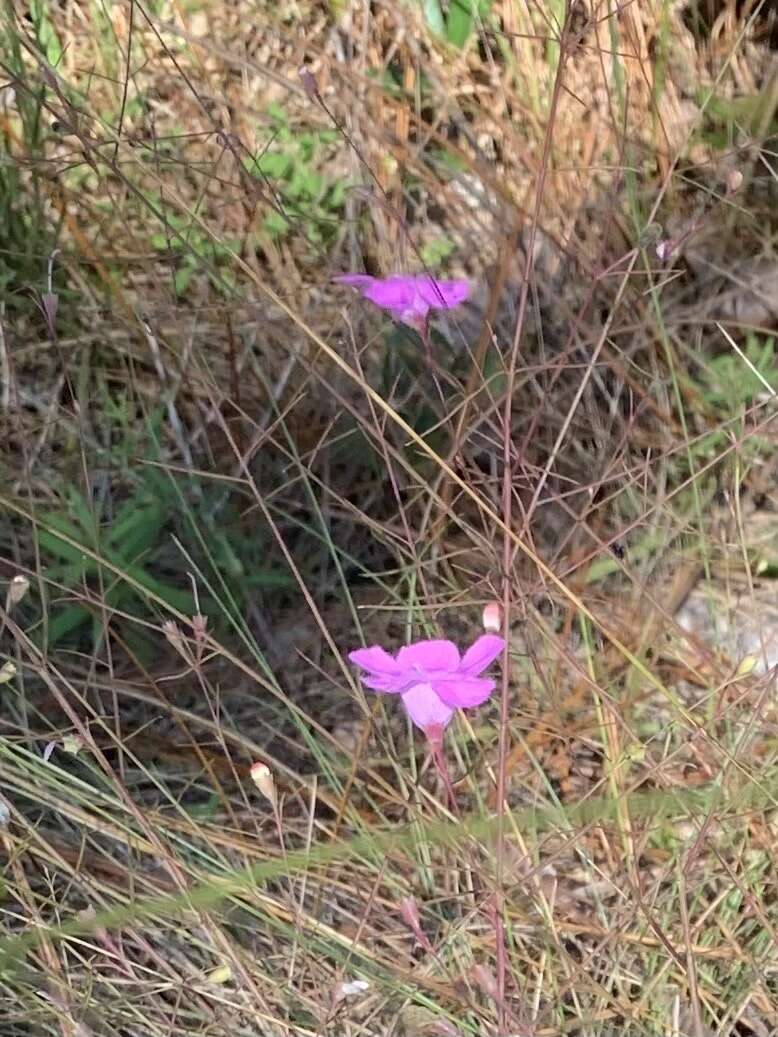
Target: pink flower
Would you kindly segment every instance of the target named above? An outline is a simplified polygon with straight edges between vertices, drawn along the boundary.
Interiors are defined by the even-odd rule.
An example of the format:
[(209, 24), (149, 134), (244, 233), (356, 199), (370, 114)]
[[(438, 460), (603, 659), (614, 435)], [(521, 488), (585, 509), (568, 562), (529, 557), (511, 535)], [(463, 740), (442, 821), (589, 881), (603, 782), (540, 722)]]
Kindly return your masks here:
[(451, 719), (455, 708), (469, 708), (482, 704), (495, 689), (495, 681), (478, 676), (503, 652), (505, 642), (501, 637), (489, 634), (478, 638), (462, 657), (453, 642), (446, 640), (424, 640), (401, 648), (395, 657), (377, 645), (349, 653), (349, 660), (365, 670), (362, 680), (365, 686), (376, 692), (400, 695), (413, 722), (431, 738), (440, 736)]
[(467, 299), (471, 287), (466, 280), (439, 281), (426, 274), (418, 275), (393, 275), (384, 280), (361, 274), (345, 274), (334, 277), (335, 282), (358, 288), (363, 296), (378, 306), (388, 311), (397, 320), (424, 332), (426, 326), (428, 314), (431, 309), (451, 309)]

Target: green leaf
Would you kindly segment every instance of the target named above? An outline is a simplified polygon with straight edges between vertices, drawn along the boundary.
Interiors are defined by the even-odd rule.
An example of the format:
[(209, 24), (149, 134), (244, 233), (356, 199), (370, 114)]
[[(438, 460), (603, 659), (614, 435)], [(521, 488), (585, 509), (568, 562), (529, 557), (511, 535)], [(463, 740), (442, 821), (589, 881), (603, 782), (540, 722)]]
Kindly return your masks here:
[(346, 194), (348, 183), (344, 180), (337, 180), (331, 186), (327, 200), (327, 205), (330, 210), (337, 210), (342, 208), (345, 202)]
[(217, 793), (212, 793), (208, 800), (202, 804), (191, 804), (186, 807), (186, 812), (191, 818), (203, 821), (213, 820), (216, 814), (220, 801)]
[(246, 579), (246, 586), (268, 590), (279, 590), (288, 589), (295, 585), (293, 579), (286, 571), (279, 569), (261, 569), (253, 571)]
[(188, 287), (195, 268), (191, 263), (186, 263), (177, 270), (174, 276), (174, 290), (178, 296), (184, 295)]
[(83, 531), (92, 543), (93, 545), (99, 534), (99, 529), (97, 520), (89, 504), (83, 495), (77, 490), (74, 487), (68, 495), (69, 505), (72, 513)]
[(266, 216), (263, 222), (263, 226), (266, 232), (272, 236), (281, 237), (288, 233), (290, 226), (289, 221), (278, 213), (273, 211)]
[(41, 0), (30, 4), (30, 14), (34, 23), (39, 44), (44, 53), (49, 64), (54, 68), (60, 63), (63, 52), (57, 33), (48, 15), (48, 5)]
[(445, 22), (439, 0), (422, 0), (422, 7), (425, 20), (430, 30), (437, 35), (442, 37), (445, 36), (446, 30)]
[(301, 196), (311, 199), (317, 199), (324, 193), (324, 177), (308, 167), (301, 167), (299, 171), (299, 178), (301, 190)]
[(306, 180), (304, 167), (294, 170), (291, 177), (287, 183), (284, 192), (285, 198), (296, 200), (306, 197), (306, 193), (305, 184)]
[(476, 0), (451, 0), (446, 26), (446, 37), (448, 42), (460, 49), (464, 47), (473, 30), (477, 9)]
[(774, 340), (770, 338), (762, 340), (756, 336), (749, 336), (744, 352), (746, 360), (733, 353), (726, 353), (710, 360), (703, 371), (704, 393), (707, 402), (728, 415), (767, 391), (766, 384), (778, 391), (778, 361), (775, 355)]
[(286, 114), (282, 106), (277, 102), (271, 102), (268, 104), (267, 111), (268, 115), (272, 121), (281, 125), (286, 125)]
[(50, 618), (48, 625), (48, 637), (50, 645), (56, 645), (76, 629), (91, 620), (91, 613), (83, 607), (74, 605), (58, 611)]
[[(106, 552), (106, 561), (121, 569), (124, 574), (145, 589), (161, 598), (165, 603), (178, 610), (190, 614), (193, 610), (193, 599), (191, 593), (163, 583), (150, 574), (141, 565), (128, 565), (119, 558), (111, 557)], [(109, 577), (114, 580), (119, 578), (112, 572)], [(123, 580), (119, 582), (124, 586)]]
[(424, 245), (421, 250), (421, 255), (424, 262), (427, 267), (434, 268), (438, 267), (455, 249), (454, 243), (449, 239), (445, 237), (438, 237)]
[(219, 568), (223, 568), (232, 579), (244, 579), (246, 574), (243, 564), (233, 549), (229, 539), (223, 532), (217, 532), (212, 535), (214, 557)]
[(59, 515), (47, 515), (44, 520), (51, 530), (41, 529), (38, 537), (41, 548), (63, 561), (68, 562), (80, 569), (89, 565), (91, 561), (85, 557), (82, 549), (59, 538), (55, 533), (60, 532), (79, 543), (83, 538), (83, 532)]
[(146, 551), (157, 541), (164, 521), (166, 508), (162, 502), (154, 502), (139, 507), (137, 500), (131, 500), (120, 510), (110, 528), (106, 541), (123, 557), (129, 560), (133, 560)]
[(276, 152), (266, 152), (257, 159), (255, 166), (261, 173), (270, 178), (277, 179), (283, 179), (287, 177), (291, 174), (293, 167), (292, 158), (287, 154)]

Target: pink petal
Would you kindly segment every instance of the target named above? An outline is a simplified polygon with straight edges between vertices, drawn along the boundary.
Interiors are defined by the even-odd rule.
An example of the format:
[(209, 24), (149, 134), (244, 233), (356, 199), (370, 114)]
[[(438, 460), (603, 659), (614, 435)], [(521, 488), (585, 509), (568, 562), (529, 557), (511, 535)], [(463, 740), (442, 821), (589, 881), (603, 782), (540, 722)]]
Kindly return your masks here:
[[(415, 278), (398, 275), (385, 279), (380, 279), (362, 274), (353, 273), (335, 276), (332, 281), (360, 289), (362, 295), (377, 305), (393, 312), (398, 316), (406, 310), (416, 308), (417, 300)], [(424, 303), (418, 300), (424, 308), (425, 313), (428, 308)]]
[(368, 648), (358, 649), (349, 653), (348, 658), (352, 663), (373, 674), (398, 674), (401, 668), (396, 659), (379, 646), (372, 646)]
[(353, 273), (335, 276), (333, 281), (360, 289), (362, 295), (378, 306), (390, 312), (394, 318), (417, 328), (424, 325), (430, 308), (452, 308), (469, 296), (470, 287), (467, 281), (437, 281), (426, 275), (395, 275), (384, 279), (374, 278), (367, 275)]
[(479, 678), (464, 678), (460, 679), (434, 680), (431, 683), (431, 687), (443, 703), (452, 708), (469, 708), (482, 704), (494, 692), (495, 684), (494, 680)]
[(375, 280), (363, 289), (363, 295), (378, 306), (399, 313), (411, 309), (416, 311), (417, 307), (415, 304), (416, 290), (414, 279), (402, 276), (396, 276), (383, 280)]
[(453, 709), (442, 702), (429, 684), (417, 684), (402, 694), (402, 700), (413, 722), (420, 728), (424, 730), (436, 725), (443, 728), (449, 723), (453, 714)]
[(367, 676), (362, 676), (362, 683), (371, 690), (379, 692), (394, 693), (401, 691), (408, 683), (395, 659), (380, 646), (372, 646), (368, 648), (352, 651), (348, 657), (350, 661), (367, 672)]
[(463, 657), (458, 671), (465, 676), (474, 677), (481, 673), (487, 667), (503, 652), (505, 642), (502, 637), (492, 634), (487, 634), (479, 637), (467, 651)]
[(397, 656), (397, 663), (404, 672), (410, 671), (425, 672), (434, 671), (446, 673), (455, 673), (460, 665), (459, 651), (451, 641), (439, 639), (432, 639), (417, 642), (400, 649)]
[(391, 310), (397, 319), (414, 327), (423, 326), (426, 322), (427, 315), (429, 311), (429, 306), (422, 300), (420, 296), (416, 295), (413, 300), (410, 306), (399, 310)]
[(447, 281), (438, 281), (424, 275), (418, 279), (417, 290), (422, 299), (432, 308), (453, 308), (466, 300), (470, 292), (470, 286), (468, 282), (463, 280)]
[(391, 694), (400, 692), (407, 688), (409, 682), (404, 675), (377, 675), (373, 676), (362, 676), (361, 680), (363, 685), (373, 691)]

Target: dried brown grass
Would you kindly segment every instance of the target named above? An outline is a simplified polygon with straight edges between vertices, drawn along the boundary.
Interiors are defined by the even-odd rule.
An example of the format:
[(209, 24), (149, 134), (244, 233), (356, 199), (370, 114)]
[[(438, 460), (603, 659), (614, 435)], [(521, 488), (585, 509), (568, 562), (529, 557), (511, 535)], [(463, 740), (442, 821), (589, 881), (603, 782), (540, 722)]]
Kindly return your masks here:
[[(48, 15), (64, 48), (56, 69), (45, 61), (21, 9), (6, 8), (24, 63), (6, 70), (17, 98), (43, 90), (44, 143), (30, 154), (13, 101), (3, 109), (0, 131), (30, 193), (40, 190), (50, 226), (59, 225), (55, 322), (20, 304), (3, 321), (5, 572), (26, 572), (43, 610), (64, 598), (89, 604), (102, 635), (87, 648), (42, 652), (24, 602), (4, 617), (3, 637), (16, 670), (0, 744), (5, 809), (3, 1034), (262, 1034), (672, 1032), (768, 1035), (775, 1025), (774, 698), (766, 651), (718, 640), (715, 625), (683, 629), (677, 612), (693, 592), (715, 613), (734, 602), (764, 618), (763, 519), (774, 511), (772, 401), (758, 398), (725, 422), (694, 375), (724, 349), (714, 319), (740, 339), (749, 323), (773, 329), (772, 309), (742, 306), (770, 295), (743, 271), (773, 271), (772, 147), (735, 119), (724, 147), (707, 131), (705, 90), (729, 101), (761, 90), (771, 77), (764, 8), (724, 3), (697, 39), (676, 4), (566, 10), (503, 1), (472, 47), (457, 53), (433, 39), (413, 4), (164, 7), (63, 8)], [(130, 427), (162, 410), (157, 465), (236, 495), (242, 532), (290, 575), (288, 587), (261, 587), (241, 618), (204, 634), (152, 593), (148, 613), (128, 616), (107, 606), (106, 582), (136, 577), (95, 545), (102, 580), (58, 586), (41, 561), (35, 537), (72, 485), (119, 506), (147, 459), (126, 456)], [(414, 631), (471, 637), (480, 604), (499, 596), (510, 609), (511, 657), (503, 700), (464, 718), (448, 745), (461, 817), (451, 817), (431, 762), (390, 711), (358, 694), (342, 658), (358, 637), (398, 644)], [(383, 324), (328, 283), (334, 271), (418, 269), (420, 253), (445, 237), (453, 248), (447, 269), (475, 280), (474, 304), (451, 316), (430, 370), (399, 335), (387, 351)], [(349, 183), (343, 214), (324, 243), (305, 240), (304, 215), (280, 241), (262, 229), (283, 185), (248, 174), (242, 159), (273, 143), (269, 104), (282, 105), (292, 135), (339, 128), (317, 153), (316, 168)], [(278, 809), (256, 795), (248, 767), (265, 760), (279, 785)], [(157, 647), (149, 662), (125, 636), (143, 624)], [(199, 258), (183, 299), (171, 287), (194, 249)], [(183, 584), (204, 574), (171, 547)], [(297, 77), (304, 62), (315, 76), (322, 106)], [(665, 267), (652, 248), (657, 238), (673, 246)], [(15, 302), (46, 281), (14, 285)], [(345, 995), (342, 984), (360, 977), (369, 988)], [(720, 428), (724, 435), (707, 454), (699, 445)], [(169, 236), (169, 254), (150, 244), (158, 233)], [(721, 309), (725, 285), (741, 309)]]

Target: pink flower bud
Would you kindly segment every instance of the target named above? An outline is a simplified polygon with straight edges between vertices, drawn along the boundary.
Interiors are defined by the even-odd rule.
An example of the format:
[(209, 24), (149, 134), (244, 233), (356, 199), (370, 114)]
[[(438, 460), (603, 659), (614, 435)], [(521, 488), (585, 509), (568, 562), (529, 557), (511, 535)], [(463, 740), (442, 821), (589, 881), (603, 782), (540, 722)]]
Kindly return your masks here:
[(454, 1025), (447, 1020), (441, 1018), (434, 1020), (429, 1031), (437, 1037), (461, 1037), (461, 1031), (457, 1029)]
[(400, 912), (403, 919), (411, 930), (416, 934), (421, 932), (421, 927), (420, 918), (415, 900), (411, 897), (405, 897), (399, 902)]
[(419, 945), (427, 952), (432, 952), (431, 944), (422, 929), (420, 918), (415, 900), (411, 897), (405, 897), (400, 902), (400, 913), (403, 919), (410, 929)]
[(497, 984), (495, 976), (485, 965), (478, 963), (472, 968), (472, 975), (475, 982), (487, 997), (496, 1000), (497, 996)]
[(319, 97), (319, 90), (317, 81), (315, 75), (308, 66), (304, 65), (298, 69), (298, 75), (301, 81), (303, 87), (309, 97), (314, 98)]
[(657, 257), (661, 263), (665, 263), (669, 260), (674, 248), (674, 243), (669, 240), (660, 240), (655, 247), (655, 252)]
[(484, 607), (482, 617), (482, 622), (484, 630), (489, 633), (499, 633), (502, 628), (502, 610), (498, 601), (491, 601)]

